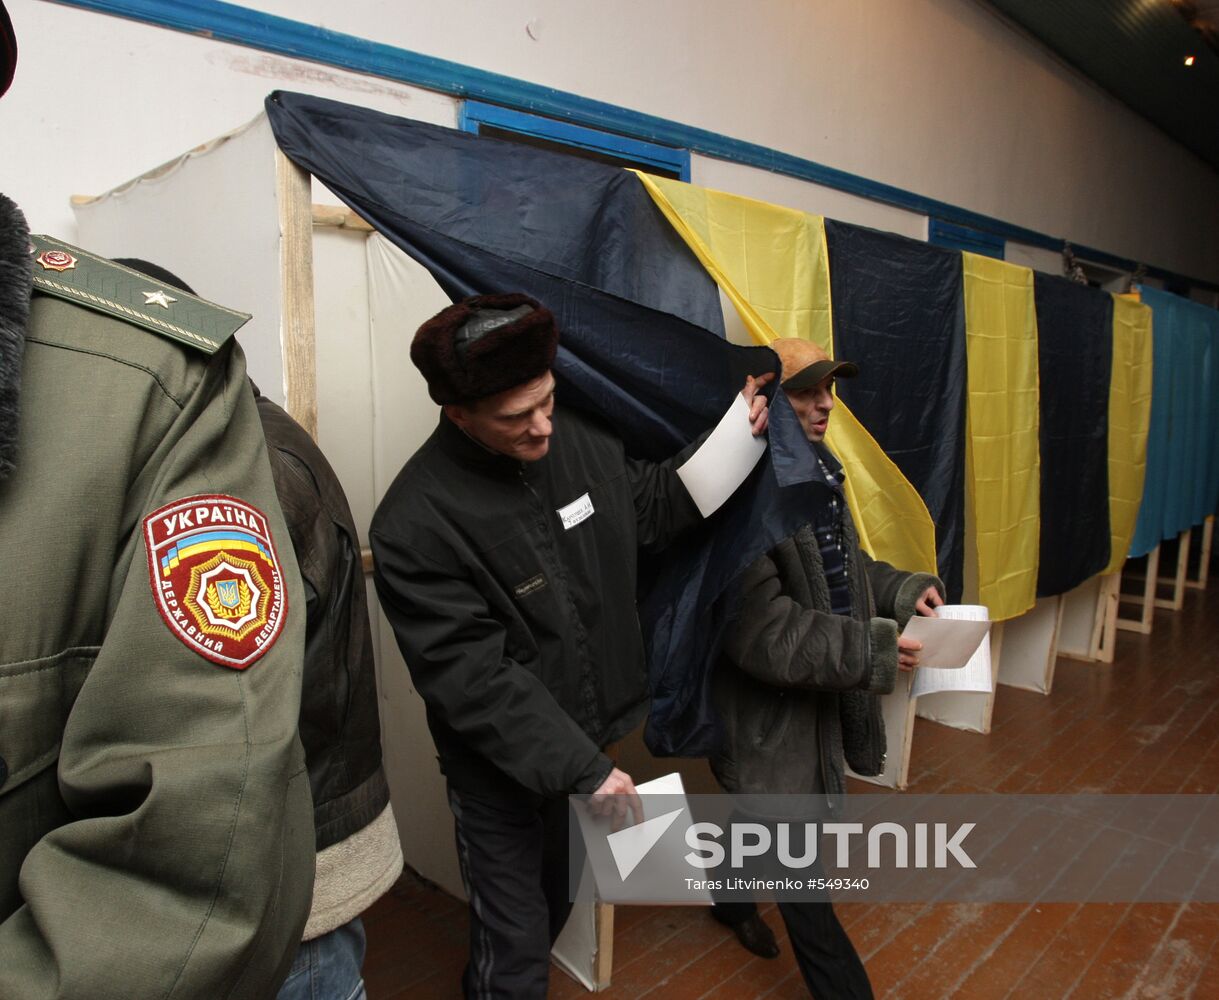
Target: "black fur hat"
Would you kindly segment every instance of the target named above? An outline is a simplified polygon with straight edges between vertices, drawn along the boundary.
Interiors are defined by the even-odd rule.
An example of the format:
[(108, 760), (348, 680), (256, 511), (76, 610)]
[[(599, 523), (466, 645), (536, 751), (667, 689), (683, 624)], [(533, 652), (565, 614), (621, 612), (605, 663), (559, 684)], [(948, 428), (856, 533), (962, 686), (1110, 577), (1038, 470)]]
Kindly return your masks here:
[(17, 45), (12, 23), (2, 0), (0, 0), (0, 97), (6, 92), (13, 78), (17, 59)]
[(411, 345), (411, 359), (427, 381), (430, 398), (439, 404), (462, 403), (485, 398), (537, 378), (551, 368), (557, 349), (558, 335), (552, 314), (531, 297), (518, 293), (474, 296), (448, 307), (420, 326)]

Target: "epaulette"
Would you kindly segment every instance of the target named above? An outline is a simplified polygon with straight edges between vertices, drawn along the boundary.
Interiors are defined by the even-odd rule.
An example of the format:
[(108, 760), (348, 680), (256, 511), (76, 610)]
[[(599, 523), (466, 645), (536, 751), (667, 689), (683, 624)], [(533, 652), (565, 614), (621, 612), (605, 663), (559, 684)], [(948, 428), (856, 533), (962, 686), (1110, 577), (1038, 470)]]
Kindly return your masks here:
[(235, 311), (197, 297), (141, 273), (48, 236), (30, 234), (30, 254), (34, 261), (33, 282), (35, 290), (123, 320), (212, 355), (251, 318), (249, 314)]

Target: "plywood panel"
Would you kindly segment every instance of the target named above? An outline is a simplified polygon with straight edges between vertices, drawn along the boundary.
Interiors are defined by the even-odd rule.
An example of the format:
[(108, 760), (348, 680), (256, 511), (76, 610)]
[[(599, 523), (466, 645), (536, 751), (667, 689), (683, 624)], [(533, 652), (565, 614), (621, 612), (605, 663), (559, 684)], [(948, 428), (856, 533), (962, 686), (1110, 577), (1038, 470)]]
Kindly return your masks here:
[(278, 210), (275, 198), (275, 144), (265, 117), (260, 116), (255, 121), (114, 190), (84, 202), (73, 202), (78, 231), (76, 242), (104, 256), (140, 257), (173, 271), (202, 297), (253, 315), (238, 334), (252, 376), (264, 394), (281, 405), (285, 402), (283, 361), (280, 335), (281, 301)]
[(1048, 694), (1052, 687), (1059, 623), (1062, 605), (1061, 599), (1057, 596), (1039, 599), (1031, 610), (1018, 618), (1005, 622), (1002, 656), (998, 671), (998, 683)]

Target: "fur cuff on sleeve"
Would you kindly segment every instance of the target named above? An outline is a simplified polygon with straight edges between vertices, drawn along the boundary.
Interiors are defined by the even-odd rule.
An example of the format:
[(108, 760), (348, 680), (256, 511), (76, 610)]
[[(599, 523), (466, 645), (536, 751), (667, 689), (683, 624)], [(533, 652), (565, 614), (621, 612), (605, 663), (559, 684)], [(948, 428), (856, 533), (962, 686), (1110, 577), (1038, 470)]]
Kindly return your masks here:
[(890, 619), (882, 618), (872, 618), (869, 624), (870, 658), (871, 669), (863, 690), (877, 694), (886, 694), (893, 691), (896, 683), (898, 667), (898, 658), (897, 645), (898, 631), (896, 623)]
[(941, 599), (945, 599), (945, 590), (942, 581), (934, 575), (925, 573), (915, 573), (909, 575), (899, 588), (894, 603), (894, 612), (899, 628), (904, 628), (909, 619), (915, 614), (915, 604), (924, 592), (930, 587), (934, 586), (940, 594)]

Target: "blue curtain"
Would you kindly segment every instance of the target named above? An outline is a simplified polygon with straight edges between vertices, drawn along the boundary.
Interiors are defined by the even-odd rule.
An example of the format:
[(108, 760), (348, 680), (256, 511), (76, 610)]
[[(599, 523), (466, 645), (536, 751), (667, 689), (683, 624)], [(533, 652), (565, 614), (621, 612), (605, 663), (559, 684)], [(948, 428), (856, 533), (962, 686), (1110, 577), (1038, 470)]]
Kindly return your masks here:
[(1041, 487), (1040, 492), (1040, 536), (1037, 596), (1061, 595), (1106, 568), (1110, 555), (1108, 459), (1109, 398), (1113, 356), (1113, 306), (1110, 294), (1060, 277), (1035, 273), (1034, 290), (1038, 329)]
[[(620, 169), (299, 94), (276, 92), (267, 99), (266, 110), (279, 146), (406, 253), (424, 265), (453, 300), (477, 293), (524, 291), (553, 311), (562, 335), (555, 371), (562, 401), (589, 409), (610, 422), (633, 455), (656, 459), (670, 456), (718, 420), (748, 375), (778, 370), (778, 359), (768, 348), (735, 346), (723, 339), (721, 307), (715, 285), (654, 205), (634, 175)], [(786, 398), (778, 393), (772, 407), (769, 450), (744, 487), (699, 530), (682, 540), (641, 574), (639, 604), (653, 686), (653, 707), (646, 736), (654, 754), (700, 755), (710, 751), (717, 736), (707, 685), (731, 602), (719, 600), (742, 569), (807, 520), (809, 482), (820, 478), (815, 461)]]
[(963, 587), (966, 364), (965, 322), (961, 255), (958, 251), (827, 219), (825, 223), (828, 250), (836, 357), (856, 362), (861, 369), (857, 378), (837, 380), (837, 392), (921, 496), (936, 526), (937, 564), (951, 603), (959, 601)]
[(1219, 380), (1216, 351), (1219, 347), (1219, 311), (1163, 291), (1142, 288), (1142, 300), (1153, 309), (1153, 390), (1145, 488), (1130, 556), (1144, 556), (1162, 540), (1173, 538), (1214, 513), (1219, 495)]

